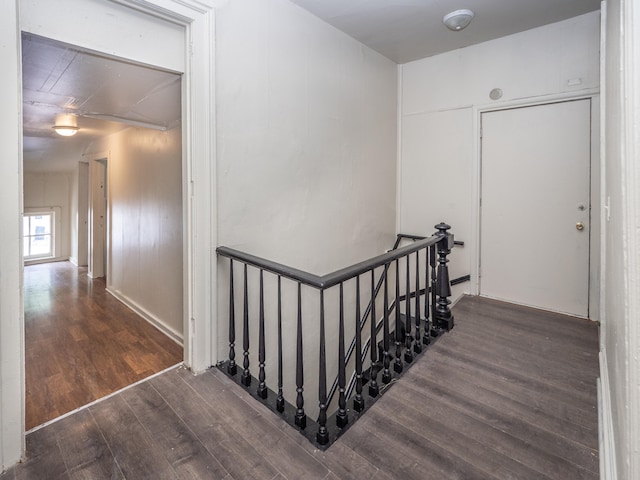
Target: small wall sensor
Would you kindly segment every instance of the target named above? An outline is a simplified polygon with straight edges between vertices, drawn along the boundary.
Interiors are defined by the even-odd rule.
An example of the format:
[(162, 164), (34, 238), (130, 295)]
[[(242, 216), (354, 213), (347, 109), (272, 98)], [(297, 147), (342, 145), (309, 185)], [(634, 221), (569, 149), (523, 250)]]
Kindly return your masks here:
[(503, 94), (502, 90), (499, 88), (495, 88), (491, 90), (489, 95), (492, 100), (497, 100), (501, 98)]

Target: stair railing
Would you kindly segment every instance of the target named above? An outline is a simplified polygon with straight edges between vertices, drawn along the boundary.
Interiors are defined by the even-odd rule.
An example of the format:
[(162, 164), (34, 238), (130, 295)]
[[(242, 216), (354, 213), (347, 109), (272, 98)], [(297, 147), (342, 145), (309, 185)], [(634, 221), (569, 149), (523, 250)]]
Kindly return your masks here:
[[(413, 243), (323, 276), (316, 275), (224, 246), (218, 247), (218, 255), (229, 259), (229, 358), (218, 366), (254, 396), (300, 430), (306, 437), (320, 448), (326, 448), (371, 406), (384, 389), (379, 384), (389, 385), (440, 333), (453, 328), (454, 320), (449, 307), (451, 292), (447, 265), (454, 238), (448, 231), (452, 227), (443, 223), (436, 225), (437, 232), (429, 238), (413, 238)], [(302, 292), (303, 285), (317, 290), (319, 303), (317, 386), (318, 409), (317, 422), (308, 418), (305, 408), (304, 344), (312, 340), (305, 337), (303, 325)], [(282, 278), (295, 282), (297, 286), (295, 325), (295, 392), (284, 392), (284, 380), (286, 359), (294, 356), (283, 342)], [(327, 350), (325, 292), (333, 287), (339, 287), (337, 326), (338, 333), (336, 387), (327, 392)], [(266, 333), (264, 281), (264, 271), (277, 277), (277, 332)], [(355, 311), (355, 336), (348, 353), (345, 348), (345, 306), (344, 283), (355, 279), (355, 306), (350, 306), (349, 312)], [(236, 288), (234, 273), (236, 263), (242, 265), (243, 278), (241, 283), (242, 353), (241, 366), (236, 361)], [(266, 381), (266, 338), (275, 335), (277, 340), (277, 365), (277, 385)], [(252, 322), (249, 312), (248, 266), (259, 270), (258, 303), (258, 318)], [(258, 378), (252, 376), (250, 357), (250, 331), (252, 323), (258, 323)], [(361, 311), (361, 278), (371, 285), (369, 303), (363, 315)], [(329, 404), (337, 391), (337, 409), (329, 415)], [(379, 320), (376, 314), (376, 300), (382, 304), (382, 314)], [(353, 410), (348, 410), (347, 403), (355, 389), (352, 401)], [(382, 266), (383, 272), (376, 282), (376, 270)], [(405, 267), (405, 278), (401, 281), (401, 265)], [(347, 367), (353, 370), (347, 383)], [(362, 393), (366, 383), (370, 384), (367, 393)], [(381, 289), (383, 293), (382, 301), (377, 300)], [(424, 281), (424, 288), (420, 287), (421, 276)], [(355, 351), (355, 362), (349, 361)], [(393, 269), (393, 283), (389, 278)], [(251, 388), (255, 381), (258, 387)]]
[[(414, 298), (416, 305), (416, 311), (420, 311), (420, 300), (415, 296), (428, 295), (433, 291), (429, 285), (421, 289), (416, 281), (416, 290), (409, 293), (409, 298)], [(414, 241), (423, 240), (428, 237), (399, 233), (391, 250), (396, 250), (399, 246), (402, 240), (409, 240)], [(346, 394), (347, 398), (351, 397), (355, 388), (358, 379), (355, 370), (349, 380)], [(439, 333), (439, 329), (430, 329), (430, 335), (425, 334), (423, 338), (423, 344), (428, 346), (431, 342), (430, 336), (437, 336)], [(362, 349), (362, 354), (361, 361), (364, 362), (367, 357), (371, 343), (371, 336), (365, 343)], [(470, 275), (465, 275), (450, 280), (451, 286), (459, 284), (470, 280)], [(328, 399), (329, 405), (333, 398), (338, 385), (338, 378), (336, 378), (329, 392)], [(349, 361), (355, 348), (356, 340), (355, 335), (347, 351), (347, 362)], [(363, 329), (372, 306), (372, 302), (370, 301), (362, 318), (361, 324)], [(425, 325), (429, 324), (429, 304), (425, 302), (425, 311), (424, 313)], [(376, 296), (382, 285), (383, 279), (383, 275), (381, 275), (375, 288)], [(376, 323), (376, 333), (379, 333), (382, 327), (382, 316)], [(422, 350), (422, 346), (418, 343), (414, 343), (415, 354), (419, 354)], [(465, 246), (463, 241), (454, 240), (453, 244), (456, 246)], [(406, 293), (398, 299), (401, 302), (407, 300), (407, 295)], [(416, 253), (416, 268), (418, 268), (419, 260)], [(395, 307), (395, 300), (390, 306), (390, 311)], [(434, 301), (431, 305), (436, 305)]]

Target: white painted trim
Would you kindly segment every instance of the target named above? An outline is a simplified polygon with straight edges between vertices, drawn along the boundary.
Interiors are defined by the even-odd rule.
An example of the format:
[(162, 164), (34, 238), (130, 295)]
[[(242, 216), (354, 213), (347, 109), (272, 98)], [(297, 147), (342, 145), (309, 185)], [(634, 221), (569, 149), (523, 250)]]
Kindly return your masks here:
[[(89, 163), (88, 188), (89, 207), (88, 220), (88, 234), (89, 238), (88, 253), (88, 278), (110, 277), (108, 270), (110, 259), (108, 255), (108, 248), (110, 235), (109, 204), (110, 200), (109, 157), (97, 157), (95, 155), (90, 157)], [(98, 222), (95, 207), (99, 205), (98, 213), (103, 213), (102, 228), (96, 228)], [(101, 189), (98, 189), (97, 183), (101, 183)], [(100, 212), (103, 206), (105, 212)], [(102, 189), (106, 184), (106, 190)]]
[(214, 56), (215, 48), (214, 17), (212, 9), (190, 25), (190, 37), (188, 43), (192, 49), (187, 68), (190, 73), (187, 94), (191, 101), (184, 104), (193, 107), (186, 112), (185, 135), (190, 141), (185, 143), (191, 148), (188, 153), (189, 187), (182, 194), (188, 194), (187, 215), (189, 243), (186, 252), (188, 256), (186, 272), (189, 276), (190, 295), (184, 299), (188, 307), (185, 342), (185, 363), (196, 372), (204, 370), (216, 362), (217, 328), (213, 325), (216, 309), (217, 281), (217, 265), (215, 253), (217, 238), (215, 123), (215, 93)]
[(0, 117), (0, 173), (3, 183), (0, 193), (0, 221), (3, 226), (0, 230), (0, 344), (0, 472), (19, 461), (24, 451), (24, 391), (24, 338), (22, 236), (23, 183), (22, 160), (22, 123), (20, 35), (18, 23), (19, 0), (4, 1), (0, 18), (0, 57), (3, 67), (3, 74), (0, 80), (0, 102), (6, 114)]
[(397, 113), (397, 128), (396, 132), (397, 138), (396, 183), (396, 220), (395, 224), (396, 234), (402, 232), (404, 228), (401, 221), (402, 203), (402, 178), (403, 162), (402, 147), (403, 141), (402, 137), (403, 113), (403, 65), (398, 65), (396, 78), (397, 84), (397, 94), (396, 99), (397, 105), (396, 109)]
[[(472, 106), (474, 135), (473, 142), (473, 155), (472, 174), (475, 175), (472, 187), (472, 227), (472, 231), (475, 241), (470, 253), (470, 268), (471, 284), (470, 291), (476, 295), (480, 295), (480, 252), (481, 208), (480, 204), (481, 186), (481, 117), (483, 113), (517, 108), (584, 99), (590, 99), (593, 105), (601, 89), (586, 89), (580, 91), (558, 94), (540, 96), (481, 105)], [(590, 198), (592, 208), (599, 199)], [(591, 154), (599, 154), (594, 152), (592, 143)], [(590, 290), (589, 295), (593, 294)]]
[(512, 108), (535, 106), (566, 101), (570, 101), (584, 99), (591, 99), (595, 96), (600, 94), (600, 88), (588, 89), (567, 93), (547, 95), (501, 102), (493, 102), (490, 104), (477, 105), (473, 106), (474, 113), (480, 114), (487, 112), (504, 110)]
[(606, 356), (602, 350), (599, 354), (600, 376), (598, 379), (598, 409), (599, 433), (600, 478), (603, 480), (617, 480), (615, 449), (611, 404), (608, 369)]
[[(606, 163), (605, 118), (601, 118), (600, 127), (600, 207), (601, 211), (600, 220), (601, 227), (600, 234), (600, 274), (602, 280), (606, 279), (606, 247), (607, 217), (608, 213), (605, 207), (607, 204), (606, 196), (607, 192), (606, 179)], [(601, 0), (600, 49), (600, 88), (603, 93), (600, 97), (600, 112), (602, 116), (606, 111), (606, 98), (607, 84), (605, 54), (606, 50), (606, 33), (607, 11), (606, 0)], [(606, 305), (605, 298), (606, 288), (600, 288), (600, 320), (601, 324), (600, 333), (600, 343), (601, 349), (605, 345), (606, 339), (606, 329), (604, 325), (606, 321)]]
[(603, 162), (601, 157), (602, 139), (600, 135), (602, 119), (602, 112), (600, 108), (600, 94), (594, 94), (591, 99), (591, 133), (589, 194), (590, 198), (589, 259), (589, 319), (600, 322), (600, 307), (603, 276), (601, 269), (601, 250), (600, 243), (602, 236), (602, 225), (601, 221), (602, 213), (600, 206), (601, 192), (601, 182), (600, 178)]
[(601, 88), (586, 88), (584, 89), (553, 94), (548, 94), (502, 101), (492, 101), (491, 103), (477, 104), (469, 104), (460, 106), (417, 111), (405, 114), (404, 117), (408, 117), (425, 115), (433, 113), (439, 113), (460, 110), (472, 109), (474, 112), (479, 109), (486, 111), (503, 110), (511, 108), (531, 106), (537, 105), (591, 97), (600, 93)]
[[(93, 153), (86, 153), (81, 156), (86, 157), (82, 160), (88, 164), (88, 205), (93, 209), (93, 202), (92, 198), (93, 194), (92, 167), (96, 161), (104, 161), (106, 165), (105, 173), (106, 191), (105, 224), (105, 242), (103, 246), (103, 250), (105, 269), (102, 275), (94, 276), (92, 273), (92, 266), (93, 260), (91, 239), (88, 243), (87, 261), (87, 276), (90, 278), (100, 278), (105, 275), (108, 282), (111, 277), (111, 234), (112, 230), (111, 211), (111, 188), (112, 184), (110, 151)], [(88, 224), (88, 234), (91, 235), (92, 227), (92, 215), (88, 215), (87, 220)]]
[(473, 134), (472, 145), (473, 158), (472, 163), (472, 174), (471, 197), (472, 201), (471, 210), (471, 234), (474, 238), (470, 245), (465, 243), (465, 248), (470, 248), (469, 261), (470, 283), (469, 290), (472, 295), (479, 295), (480, 291), (480, 237), (481, 211), (480, 206), (481, 184), (481, 115), (482, 111), (477, 108), (472, 108), (472, 130)]
[(640, 89), (640, 7), (637, 1), (623, 1), (621, 6), (622, 10), (623, 54), (622, 52), (623, 98), (627, 100), (623, 108), (622, 125), (624, 129), (622, 164), (623, 179), (622, 180), (624, 229), (623, 233), (626, 237), (626, 251), (627, 267), (625, 278), (627, 301), (626, 317), (628, 349), (628, 368), (626, 380), (628, 396), (626, 404), (628, 415), (626, 425), (626, 432), (628, 459), (628, 478), (636, 479), (640, 478), (640, 326), (638, 320), (640, 317)]
[(480, 294), (481, 297), (506, 303), (520, 306), (529, 308), (535, 310), (539, 310), (544, 312), (548, 312), (555, 313), (566, 316), (580, 319), (585, 320), (591, 320), (586, 316), (578, 315), (574, 313), (558, 310), (547, 308), (543, 308), (539, 306), (527, 304), (527, 303), (518, 302), (513, 300), (501, 298), (489, 295)]
[(180, 346), (183, 346), (183, 335), (168, 325), (156, 316), (121, 292), (108, 287), (107, 286), (106, 291), (119, 301), (137, 314)]

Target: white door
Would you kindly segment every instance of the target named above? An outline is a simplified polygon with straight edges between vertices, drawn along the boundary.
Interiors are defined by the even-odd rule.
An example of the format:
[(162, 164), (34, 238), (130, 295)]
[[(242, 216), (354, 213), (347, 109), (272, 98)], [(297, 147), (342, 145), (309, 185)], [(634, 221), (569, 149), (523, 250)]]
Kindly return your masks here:
[(480, 295), (588, 318), (589, 270), (591, 103), (588, 99), (482, 113), (481, 170)]

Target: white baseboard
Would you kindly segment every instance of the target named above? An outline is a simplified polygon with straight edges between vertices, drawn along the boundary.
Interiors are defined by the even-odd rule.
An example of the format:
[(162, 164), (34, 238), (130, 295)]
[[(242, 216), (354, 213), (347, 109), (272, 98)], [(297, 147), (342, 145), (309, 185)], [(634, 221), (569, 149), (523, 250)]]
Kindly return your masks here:
[(24, 260), (24, 266), (39, 264), (47, 263), (60, 262), (68, 261), (70, 259), (67, 257), (45, 257), (47, 258), (32, 259), (28, 260)]
[(599, 354), (600, 374), (597, 384), (598, 388), (598, 405), (599, 427), (599, 447), (600, 469), (600, 476), (601, 480), (617, 480), (617, 475), (613, 429), (613, 422), (611, 406), (611, 394), (609, 384), (609, 377), (606, 356), (601, 350)]
[(69, 257), (69, 262), (71, 262), (74, 266), (79, 267), (87, 267), (87, 264), (81, 265), (79, 265), (77, 258), (73, 257)]
[(183, 335), (178, 332), (142, 307), (120, 292), (107, 287), (106, 291), (143, 318), (149, 323), (166, 335), (179, 345), (183, 347)]

